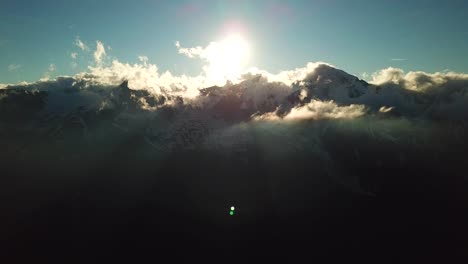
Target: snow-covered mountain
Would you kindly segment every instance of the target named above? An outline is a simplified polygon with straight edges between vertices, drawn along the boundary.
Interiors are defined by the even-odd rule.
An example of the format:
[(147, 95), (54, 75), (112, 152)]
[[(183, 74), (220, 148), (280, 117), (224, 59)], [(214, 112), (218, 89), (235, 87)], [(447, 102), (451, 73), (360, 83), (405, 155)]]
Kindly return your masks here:
[(349, 104), (357, 102), (358, 98), (366, 94), (374, 87), (366, 82), (341, 70), (337, 69), (325, 64), (320, 65), (302, 81), (302, 89), (296, 91), (289, 96), (289, 102), (298, 103), (308, 102), (312, 99), (325, 100), (332, 100), (340, 104)]
[[(328, 177), (348, 189), (363, 194), (372, 192), (361, 186), (360, 168), (387, 168), (404, 165), (408, 155), (414, 155), (416, 149), (444, 149), (444, 144), (462, 146), (466, 129), (468, 86), (458, 79), (434, 82), (434, 87), (425, 83), (426, 90), (412, 89), (414, 83), (388, 82), (378, 85), (370, 84), (352, 75), (328, 65), (318, 65), (303, 78), (289, 85), (279, 81), (272, 81), (260, 74), (247, 76), (237, 83), (201, 88), (197, 96), (185, 96), (179, 91), (172, 93), (162, 89), (133, 89), (126, 80), (117, 85), (102, 84), (78, 77), (62, 77), (55, 80), (12, 86), (0, 90), (0, 160), (29, 161), (46, 163), (64, 160), (86, 169), (97, 160), (113, 163), (114, 158), (122, 162), (132, 160), (136, 165), (146, 160), (145, 166), (161, 166), (168, 157), (176, 165), (180, 155), (189, 153), (209, 166), (213, 165), (213, 156), (228, 163), (234, 160), (249, 169), (257, 170), (264, 161), (267, 165), (263, 169), (280, 170), (284, 163), (293, 171), (300, 167), (304, 176), (309, 173), (302, 165), (313, 163), (311, 171)], [(257, 164), (247, 166), (252, 159)]]
[[(33, 128), (32, 122), (44, 125), (79, 120), (79, 125), (111, 118), (113, 126), (127, 131), (134, 118), (153, 126), (152, 120), (166, 120), (173, 125), (186, 119), (197, 119), (204, 123), (223, 123), (230, 124), (249, 121), (255, 116), (267, 114), (283, 117), (287, 115), (293, 110), (309, 111), (306, 105), (313, 101), (331, 102), (338, 107), (353, 105), (363, 105), (368, 113), (376, 113), (383, 116), (394, 115), (406, 115), (410, 117), (435, 115), (439, 117), (460, 103), (455, 95), (466, 94), (466, 87), (457, 86), (453, 89), (437, 90), (427, 93), (413, 90), (391, 83), (380, 85), (374, 85), (326, 64), (320, 64), (303, 79), (289, 86), (281, 82), (271, 82), (261, 74), (248, 76), (238, 84), (228, 83), (223, 87), (215, 86), (200, 89), (197, 97), (186, 98), (180, 95), (173, 95), (162, 90), (157, 93), (149, 89), (132, 90), (126, 80), (117, 86), (99, 84), (82, 78), (62, 77), (49, 81), (13, 86), (0, 90), (1, 123), (4, 128), (10, 122)], [(456, 115), (451, 115), (446, 118), (465, 116), (463, 112)], [(140, 118), (144, 116), (144, 121)]]

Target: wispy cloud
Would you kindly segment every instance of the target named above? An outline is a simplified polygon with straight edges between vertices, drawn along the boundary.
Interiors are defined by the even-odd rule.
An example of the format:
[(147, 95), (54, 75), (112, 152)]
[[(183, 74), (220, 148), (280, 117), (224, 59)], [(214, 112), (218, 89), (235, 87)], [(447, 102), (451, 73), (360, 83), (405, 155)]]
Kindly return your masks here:
[(147, 65), (149, 60), (150, 59), (146, 56), (140, 55), (142, 56), (138, 56), (139, 61), (143, 63), (145, 65)]
[(41, 81), (46, 81), (50, 80), (51, 77), (53, 72), (56, 71), (56, 65), (54, 64), (50, 64), (48, 67), (47, 71), (45, 72), (43, 76), (40, 80)]
[(11, 64), (9, 65), (8, 66), (8, 71), (12, 72), (15, 71), (16, 71), (22, 67), (21, 65), (15, 64)]
[(408, 59), (402, 58), (393, 58), (389, 60), (393, 61), (405, 61)]
[(83, 43), (77, 35), (75, 42), (75, 45), (81, 49), (82, 51), (86, 51), (90, 49), (88, 47), (84, 42)]
[(74, 52), (73, 51), (70, 55), (72, 59), (76, 59), (78, 55), (78, 53)]
[(106, 56), (106, 53), (104, 45), (101, 41), (96, 41), (96, 51), (94, 53), (94, 58), (97, 65), (98, 63), (98, 65), (102, 63), (102, 59)]

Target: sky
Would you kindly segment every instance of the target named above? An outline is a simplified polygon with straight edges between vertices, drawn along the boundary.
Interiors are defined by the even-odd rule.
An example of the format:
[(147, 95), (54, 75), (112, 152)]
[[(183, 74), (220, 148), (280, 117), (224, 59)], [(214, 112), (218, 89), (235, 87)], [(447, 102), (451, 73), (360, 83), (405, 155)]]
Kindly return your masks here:
[(244, 67), (254, 67), (274, 73), (303, 66), (310, 62), (324, 61), (362, 78), (387, 67), (393, 67), (405, 70), (433, 72), (449, 71), (468, 72), (468, 22), (466, 18), (468, 2), (455, 0), (448, 1), (420, 0), (409, 1), (391, 0), (367, 0), (249, 1), (245, 0), (209, 1), (196, 0), (186, 1), (123, 1), (119, 0), (107, 1), (82, 0), (78, 1), (48, 0), (39, 1), (9, 0), (0, 0), (0, 83), (15, 83), (59, 76), (70, 76), (88, 70), (88, 66), (109, 65), (113, 59), (126, 63), (136, 63), (149, 62), (156, 65), (160, 71), (169, 71), (176, 75), (196, 76), (202, 72), (203, 61), (191, 58), (187, 53), (181, 52), (181, 48), (208, 47), (210, 43), (224, 38), (233, 32), (242, 36), (249, 47), (249, 58)]

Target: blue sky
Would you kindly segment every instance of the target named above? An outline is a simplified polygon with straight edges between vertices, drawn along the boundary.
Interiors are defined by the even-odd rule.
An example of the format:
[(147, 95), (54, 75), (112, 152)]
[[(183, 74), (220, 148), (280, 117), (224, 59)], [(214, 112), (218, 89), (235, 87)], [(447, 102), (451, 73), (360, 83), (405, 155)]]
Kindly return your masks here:
[[(371, 73), (390, 66), (410, 70), (420, 70), (430, 72), (449, 70), (468, 73), (468, 21), (466, 17), (468, 2), (455, 0), (450, 1), (416, 0), (411, 1), (389, 0), (367, 0), (249, 1), (245, 0), (213, 1), (147, 1), (93, 1), (88, 0), (74, 1), (44, 0), (40, 1), (0, 0), (0, 83), (11, 83), (38, 80), (50, 71), (50, 76), (71, 75), (85, 70), (94, 63), (93, 54), (98, 40), (103, 43), (107, 54), (106, 63), (115, 58), (122, 62), (137, 63), (139, 55), (144, 55), (162, 71), (168, 70), (175, 74), (198, 75), (201, 71), (202, 61), (193, 60), (179, 54), (174, 44), (176, 40), (186, 47), (205, 46), (222, 36), (233, 25), (240, 27), (251, 46), (250, 65), (272, 72), (303, 67), (307, 62), (325, 61), (354, 74)], [(89, 47), (90, 51), (83, 51), (74, 44), (77, 37)], [(77, 59), (71, 59), (71, 53), (77, 52)], [(49, 68), (51, 64), (55, 66), (53, 70)]]

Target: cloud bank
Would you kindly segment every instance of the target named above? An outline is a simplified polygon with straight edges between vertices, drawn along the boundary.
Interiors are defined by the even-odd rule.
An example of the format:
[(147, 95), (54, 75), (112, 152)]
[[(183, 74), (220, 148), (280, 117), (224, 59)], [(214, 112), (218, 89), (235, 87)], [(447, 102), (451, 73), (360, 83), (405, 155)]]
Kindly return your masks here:
[(309, 120), (332, 119), (350, 119), (359, 117), (365, 115), (365, 106), (361, 105), (338, 106), (332, 101), (326, 101), (312, 100), (303, 106), (293, 107), (289, 113), (282, 117), (274, 113), (268, 113), (255, 118), (258, 120)]
[[(468, 130), (468, 74), (449, 72), (428, 73), (389, 68), (376, 72), (369, 83), (324, 62), (308, 63), (303, 67), (273, 74), (256, 68), (249, 69), (234, 79), (213, 80), (205, 70), (200, 76), (173, 75), (170, 71), (162, 72), (144, 54), (138, 57), (139, 63), (132, 64), (114, 60), (110, 63), (105, 62), (106, 50), (99, 40), (94, 56), (97, 65), (88, 67), (88, 71), (69, 77), (50, 78), (56, 65), (50, 65), (47, 78), (37, 82), (12, 85), (0, 85), (0, 131), (6, 158), (47, 161), (67, 157), (85, 168), (91, 165), (81, 161), (79, 157), (88, 156), (93, 162), (109, 159), (109, 150), (122, 149), (122, 160), (113, 163), (133, 162), (146, 169), (162, 166), (168, 160), (175, 163), (185, 154), (207, 166), (208, 157), (255, 160), (244, 166), (265, 166), (265, 172), (288, 182), (287, 173), (277, 174), (285, 168), (308, 177), (310, 170), (316, 175), (324, 175), (347, 190), (365, 195), (378, 193), (381, 180), (378, 175), (385, 175), (396, 168), (406, 175), (412, 175), (412, 164), (431, 164), (425, 172), (459, 173), (457, 165), (450, 165), (450, 159), (462, 159)], [(178, 52), (192, 58), (202, 58), (209, 47), (183, 48), (177, 43)], [(149, 164), (141, 165), (142, 160), (151, 160)], [(45, 152), (44, 145), (52, 149)], [(303, 169), (305, 163), (311, 169)]]

